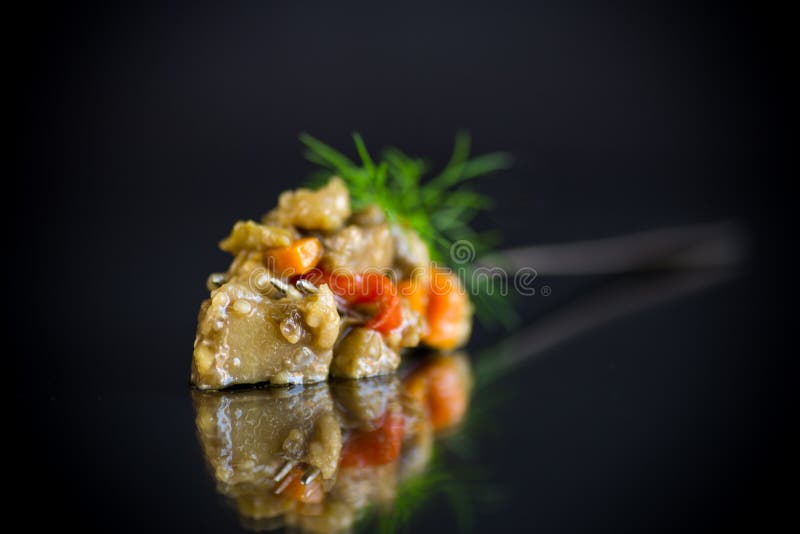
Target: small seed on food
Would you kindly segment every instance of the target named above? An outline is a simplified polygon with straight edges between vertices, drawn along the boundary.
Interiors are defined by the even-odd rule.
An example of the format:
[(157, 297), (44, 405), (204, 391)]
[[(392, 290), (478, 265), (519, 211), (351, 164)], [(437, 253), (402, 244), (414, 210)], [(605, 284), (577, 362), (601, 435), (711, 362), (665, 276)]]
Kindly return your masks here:
[(212, 273), (207, 280), (207, 287), (210, 291), (218, 288), (225, 283), (226, 279), (226, 273)]
[(292, 456), (299, 456), (302, 454), (303, 436), (299, 429), (295, 429), (291, 429), (283, 443), (283, 450)]
[(277, 474), (272, 478), (276, 482), (280, 482), (290, 471), (294, 466), (296, 462), (293, 460), (287, 460), (283, 466)]
[(302, 296), (301, 292), (294, 287), (290, 285), (286, 282), (278, 278), (271, 278), (270, 282), (275, 288), (281, 292), (287, 297), (291, 299), (296, 300), (300, 299)]
[(219, 308), (223, 308), (227, 306), (230, 302), (230, 298), (228, 294), (223, 291), (217, 291), (212, 298), (212, 305)]
[(297, 343), (300, 339), (302, 335), (302, 331), (297, 318), (291, 315), (282, 320), (280, 323), (280, 331), (286, 340), (293, 344)]
[(214, 362), (214, 354), (212, 350), (205, 345), (201, 344), (194, 348), (194, 358), (199, 372), (204, 373), (209, 372)]
[(242, 299), (238, 299), (233, 303), (232, 308), (234, 312), (240, 315), (245, 315), (249, 314), (252, 309), (252, 305), (249, 301)]
[(313, 359), (315, 355), (308, 347), (303, 346), (298, 348), (293, 355), (294, 363), (299, 366), (304, 366), (309, 364)]
[(310, 281), (305, 279), (300, 279), (295, 283), (296, 288), (305, 294), (313, 294), (318, 291), (318, 287)]
[(309, 472), (305, 473), (301, 479), (301, 484), (306, 485), (310, 484), (314, 480), (321, 474), (321, 470), (316, 467)]
[(260, 291), (266, 290), (270, 285), (271, 277), (265, 273), (260, 275), (255, 281), (256, 289)]

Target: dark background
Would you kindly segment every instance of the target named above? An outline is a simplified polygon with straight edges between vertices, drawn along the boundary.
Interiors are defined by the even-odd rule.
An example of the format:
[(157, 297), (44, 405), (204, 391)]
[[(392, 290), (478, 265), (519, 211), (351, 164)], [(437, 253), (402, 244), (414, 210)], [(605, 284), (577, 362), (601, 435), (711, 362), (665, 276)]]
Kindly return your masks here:
[[(516, 374), (506, 389), (520, 391), (515, 404), (496, 411), (500, 432), (484, 439), (482, 462), (508, 490), (499, 510), (481, 514), (478, 527), (510, 532), (525, 525), (542, 532), (583, 530), (634, 531), (675, 528), (705, 530), (728, 524), (770, 524), (787, 510), (773, 482), (786, 471), (784, 429), (789, 416), (788, 355), (779, 251), (789, 246), (785, 158), (789, 103), (786, 14), (766, 10), (675, 5), (484, 3), (358, 5), (300, 2), (176, 7), (51, 6), (7, 14), (6, 24), (21, 34), (10, 43), (13, 166), (4, 198), (12, 253), (6, 256), (10, 294), (5, 309), (15, 374), (10, 437), (20, 499), (43, 511), (29, 519), (37, 525), (77, 524), (84, 528), (219, 531), (236, 529), (236, 517), (218, 502), (194, 438), (192, 409), (186, 386), (197, 309), (208, 272), (224, 269), (229, 259), (215, 247), (237, 218), (255, 218), (273, 205), (279, 191), (298, 185), (308, 171), (297, 136), (302, 130), (349, 151), (351, 131), (359, 130), (373, 149), (390, 143), (439, 163), (446, 161), (455, 130), (471, 129), (476, 153), (502, 149), (515, 154), (515, 168), (479, 185), (497, 199), (498, 208), (480, 224), (504, 232), (506, 246), (600, 237), (665, 225), (737, 218), (750, 227), (755, 248), (745, 274), (728, 284), (641, 314), (568, 343)], [(575, 294), (575, 284), (554, 279), (551, 299), (526, 303), (530, 321)], [(418, 521), (418, 528), (448, 525), (448, 510), (436, 506)], [(494, 335), (479, 331), (475, 343), (489, 345)]]

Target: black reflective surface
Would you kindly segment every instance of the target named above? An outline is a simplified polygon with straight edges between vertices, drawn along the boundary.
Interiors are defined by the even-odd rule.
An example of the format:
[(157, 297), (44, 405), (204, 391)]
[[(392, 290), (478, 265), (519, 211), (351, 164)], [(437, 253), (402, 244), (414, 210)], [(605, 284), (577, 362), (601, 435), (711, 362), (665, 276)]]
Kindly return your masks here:
[(443, 465), (448, 443), (465, 435), (472, 376), (466, 354), (427, 354), (397, 375), (357, 380), (342, 380), (303, 386), (192, 393), (198, 439), (217, 490), (238, 513), (242, 527), (255, 531), (283, 529), (329, 534), (377, 528), (394, 532), (435, 493), (453, 493), (455, 510), (459, 518), (469, 513), (474, 490), (459, 483), (451, 466)]
[[(198, 441), (188, 372), (198, 304), (205, 294), (204, 279), (228, 261), (214, 246), (237, 218), (259, 216), (283, 189), (297, 185), (307, 171), (295, 136), (304, 129), (342, 148), (356, 128), (375, 146), (391, 144), (444, 163), (456, 129), (471, 128), (477, 152), (506, 148), (516, 156), (515, 170), (475, 186), (497, 198), (497, 209), (479, 222), (504, 234), (507, 246), (601, 237), (666, 225), (737, 218), (751, 230), (752, 256), (736, 275), (695, 289), (548, 345), (540, 331), (531, 338), (548, 350), (524, 357), (495, 381), (475, 390), (468, 415), (476, 417), (464, 439), (451, 441), (442, 468), (469, 491), (471, 519), (452, 512), (453, 491), (427, 490), (407, 523), (412, 531), (450, 531), (471, 522), (476, 532), (709, 530), (734, 525), (764, 528), (792, 509), (775, 481), (786, 477), (791, 394), (791, 313), (784, 306), (791, 284), (782, 279), (792, 211), (784, 183), (788, 92), (782, 50), (787, 49), (780, 13), (695, 6), (549, 6), (496, 2), (490, 5), (361, 7), (355, 11), (335, 3), (306, 8), (292, 3), (230, 8), (70, 6), (7, 15), (23, 35), (9, 48), (14, 72), (10, 108), (14, 120), (13, 185), (6, 193), (7, 241), (6, 357), (12, 361), (5, 436), (15, 453), (7, 458), (16, 502), (35, 506), (27, 520), (33, 528), (75, 526), (88, 531), (236, 532), (242, 519), (219, 492)], [(520, 299), (525, 325), (547, 325), (564, 307), (605, 286), (608, 297), (631, 288), (612, 277), (546, 278), (552, 294)], [(468, 349), (476, 372), (505, 336), (478, 329)]]
[[(495, 381), (480, 385), (473, 396), (468, 428), (450, 436), (435, 467), (436, 476), (452, 477), (467, 495), (450, 495), (435, 483), (414, 497), (407, 523), (408, 528), (433, 530), (457, 525), (512, 530), (523, 524), (535, 530), (646, 529), (651, 525), (708, 527), (745, 515), (745, 511), (731, 512), (731, 507), (759, 505), (751, 490), (773, 475), (770, 452), (780, 450), (775, 424), (781, 412), (780, 389), (770, 387), (772, 361), (754, 341), (752, 313), (739, 298), (749, 278), (742, 276), (619, 320), (531, 357)], [(30, 450), (51, 479), (73, 490), (61, 493), (52, 506), (66, 514), (89, 514), (100, 528), (214, 531), (233, 531), (244, 525), (264, 527), (273, 523), (243, 521), (209, 469), (198, 439), (191, 391), (183, 381), (166, 390), (152, 389), (133, 378), (123, 385), (104, 382), (60, 384), (18, 392), (16, 401), (29, 409), (21, 415), (35, 439)], [(367, 517), (366, 530), (387, 523)], [(493, 351), (473, 351), (488, 359)], [(153, 347), (161, 358), (174, 357)], [(459, 500), (467, 498), (467, 514)]]

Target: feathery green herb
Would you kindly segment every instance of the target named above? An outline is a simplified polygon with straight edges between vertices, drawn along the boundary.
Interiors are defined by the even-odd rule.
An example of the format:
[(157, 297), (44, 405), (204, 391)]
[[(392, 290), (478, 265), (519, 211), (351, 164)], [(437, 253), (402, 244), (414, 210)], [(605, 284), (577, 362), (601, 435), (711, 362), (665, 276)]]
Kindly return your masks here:
[(456, 137), (452, 154), (448, 163), (439, 173), (429, 178), (430, 165), (426, 160), (412, 157), (394, 147), (381, 150), (379, 159), (374, 160), (359, 133), (352, 134), (359, 162), (355, 162), (347, 156), (308, 134), (301, 134), (300, 141), (307, 146), (306, 158), (321, 167), (312, 176), (313, 182), (322, 183), (334, 174), (342, 178), (349, 188), (353, 207), (357, 210), (374, 203), (382, 208), (391, 222), (413, 229), (427, 243), (433, 260), (450, 266), (465, 283), (476, 305), (476, 314), (484, 325), (493, 326), (498, 323), (510, 328), (516, 321), (516, 315), (504, 296), (488, 287), (490, 282), (486, 277), (474, 277), (474, 264), (454, 262), (449, 251), (456, 241), (465, 240), (472, 244), (476, 258), (489, 252), (499, 239), (494, 232), (478, 233), (470, 225), (478, 213), (492, 207), (492, 199), (466, 187), (465, 182), (510, 167), (511, 156), (502, 151), (469, 158), (471, 141), (468, 133), (460, 132)]

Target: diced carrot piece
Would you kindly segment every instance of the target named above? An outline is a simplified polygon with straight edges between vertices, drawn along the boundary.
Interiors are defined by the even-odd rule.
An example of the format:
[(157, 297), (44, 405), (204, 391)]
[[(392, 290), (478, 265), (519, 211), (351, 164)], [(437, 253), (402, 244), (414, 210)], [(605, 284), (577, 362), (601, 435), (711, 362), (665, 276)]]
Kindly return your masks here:
[(305, 485), (300, 481), (305, 471), (295, 466), (285, 477), (290, 480), (280, 494), (297, 501), (305, 503), (321, 503), (324, 499), (324, 492), (321, 481), (318, 477)]
[(469, 327), (470, 306), (468, 297), (455, 274), (446, 269), (436, 268), (431, 270), (428, 294), (427, 317), (429, 332), (422, 339), (429, 346), (439, 349), (446, 350), (454, 348), (465, 341), (466, 331)]
[(396, 295), (396, 289), (390, 278), (378, 272), (371, 271), (355, 274), (355, 293), (349, 300), (354, 303), (366, 303), (379, 302), (386, 299), (387, 296)]
[(268, 268), (280, 277), (288, 277), (305, 274), (316, 266), (322, 257), (322, 246), (319, 240), (315, 237), (309, 237), (295, 240), (290, 246), (267, 249), (264, 253), (264, 260)]
[(397, 290), (390, 278), (379, 273), (373, 272), (366, 272), (361, 275), (360, 296), (355, 302), (377, 302), (377, 309), (374, 316), (364, 325), (385, 334), (402, 325), (402, 312), (400, 299), (397, 294)]
[(383, 334), (387, 334), (402, 324), (402, 310), (400, 302), (400, 298), (396, 295), (387, 295), (379, 301), (377, 312), (364, 326), (376, 330)]
[(388, 410), (377, 429), (370, 431), (355, 432), (342, 447), (340, 467), (360, 467), (386, 465), (396, 460), (400, 453), (405, 426), (405, 420), (401, 410)]
[(398, 294), (402, 297), (407, 299), (412, 310), (416, 311), (424, 316), (427, 314), (428, 298), (428, 294), (427, 283), (421, 278), (411, 279), (403, 280), (398, 283)]
[(377, 272), (353, 273), (332, 273), (318, 270), (314, 270), (304, 277), (313, 283), (318, 285), (323, 283), (327, 284), (333, 293), (349, 304), (355, 305), (376, 304), (376, 310), (372, 318), (364, 325), (385, 334), (402, 325), (402, 310), (397, 290), (389, 277)]

